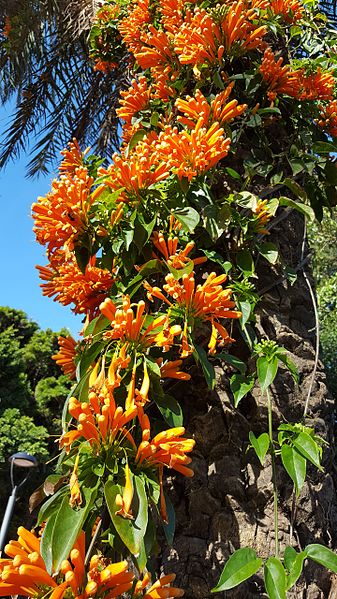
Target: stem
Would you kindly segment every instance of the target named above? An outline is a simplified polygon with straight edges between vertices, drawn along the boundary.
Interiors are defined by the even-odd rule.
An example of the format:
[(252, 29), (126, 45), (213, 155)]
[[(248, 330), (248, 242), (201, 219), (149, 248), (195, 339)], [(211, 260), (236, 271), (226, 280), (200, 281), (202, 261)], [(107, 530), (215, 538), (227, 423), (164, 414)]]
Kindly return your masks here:
[(273, 496), (274, 508), (274, 521), (275, 543), (275, 556), (277, 559), (279, 555), (278, 514), (278, 498), (277, 489), (276, 474), (275, 451), (273, 437), (272, 414), (272, 404), (269, 389), (268, 387), (266, 390), (267, 397), (268, 415), (268, 431), (270, 442), (271, 451), (272, 469)]

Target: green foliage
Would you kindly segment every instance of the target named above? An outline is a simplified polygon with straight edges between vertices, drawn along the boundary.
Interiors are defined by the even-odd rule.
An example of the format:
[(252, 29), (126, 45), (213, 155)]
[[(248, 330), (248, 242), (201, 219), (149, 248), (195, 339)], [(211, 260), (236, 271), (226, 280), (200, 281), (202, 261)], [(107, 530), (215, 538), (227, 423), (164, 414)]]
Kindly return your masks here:
[(337, 398), (337, 276), (337, 210), (334, 208), (331, 212), (324, 210), (324, 217), (321, 223), (314, 222), (308, 228), (308, 237), (312, 256), (311, 260), (313, 268), (313, 272), (317, 287), (317, 293), (320, 328), (320, 340), (321, 358), (324, 364), (327, 376), (328, 386)]
[(49, 436), (47, 429), (43, 426), (39, 426), (35, 425), (33, 420), (30, 416), (21, 415), (19, 409), (15, 408), (7, 408), (0, 417), (0, 428), (1, 432), (0, 443), (0, 462), (4, 462), (10, 455), (18, 451), (27, 452), (35, 456), (39, 459), (45, 459), (48, 455), (48, 445), (47, 440)]
[(57, 430), (61, 430), (61, 421), (60, 416), (65, 399), (69, 392), (71, 384), (67, 376), (63, 375), (58, 377), (52, 376), (40, 379), (35, 388), (35, 394), (36, 410), (43, 419), (43, 420), (57, 427)]

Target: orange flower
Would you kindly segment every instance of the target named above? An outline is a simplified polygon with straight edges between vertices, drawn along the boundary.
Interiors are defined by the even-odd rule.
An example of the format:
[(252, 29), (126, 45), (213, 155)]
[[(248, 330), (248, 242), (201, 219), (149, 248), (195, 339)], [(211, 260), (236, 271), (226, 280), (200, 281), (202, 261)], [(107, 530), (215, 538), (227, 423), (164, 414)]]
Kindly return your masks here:
[(85, 534), (82, 530), (72, 549), (68, 559), (62, 562), (57, 580), (48, 574), (40, 552), (40, 539), (23, 527), (18, 528), (18, 541), (11, 541), (5, 548), (5, 552), (11, 559), (0, 559), (0, 596), (6, 596), (10, 594), (18, 594), (29, 597), (47, 596), (51, 599), (62, 599), (69, 589), (74, 597), (85, 599), (104, 596), (105, 599), (120, 596), (132, 588), (134, 577), (133, 573), (128, 572), (128, 563), (125, 561), (107, 564), (107, 560), (97, 555), (92, 556), (87, 572), (85, 565)]
[(152, 345), (159, 347), (163, 347), (166, 352), (174, 342), (175, 336), (179, 335), (181, 331), (179, 326), (170, 327), (167, 315), (164, 314), (155, 318), (148, 324), (146, 322), (148, 319), (148, 314), (144, 312), (145, 308), (145, 302), (141, 300), (137, 304), (133, 304), (136, 308), (136, 314), (131, 306), (129, 296), (124, 296), (122, 306), (118, 307), (108, 298), (101, 304), (100, 309), (103, 314), (111, 321), (112, 330), (104, 332), (104, 338), (119, 340), (126, 344), (130, 344), (132, 348), (142, 352), (148, 347)]
[(64, 374), (66, 374), (70, 379), (74, 379), (76, 374), (76, 365), (74, 360), (76, 356), (76, 352), (77, 342), (70, 335), (66, 337), (60, 336), (58, 337), (59, 351), (58, 353), (53, 355), (52, 358), (63, 370)]
[[(163, 255), (168, 265), (176, 269), (181, 269), (191, 260), (188, 255), (196, 245), (193, 241), (187, 243), (184, 249), (178, 250), (179, 237), (175, 236), (169, 236), (167, 240), (161, 232), (154, 231), (150, 239), (150, 240), (158, 251)], [(194, 265), (206, 262), (207, 260), (206, 256), (192, 259)], [(155, 252), (152, 252), (153, 258), (160, 259)]]
[(289, 65), (282, 66), (283, 62), (283, 58), (279, 58), (277, 62), (271, 48), (267, 48), (260, 68), (260, 71), (269, 88), (268, 94), (269, 100), (274, 100), (279, 93), (285, 94), (300, 100), (315, 100), (320, 99), (328, 100), (332, 99), (335, 82), (333, 75), (329, 72), (322, 72), (319, 66), (315, 73), (310, 74), (306, 74), (304, 69), (300, 69), (292, 71)]
[(214, 166), (229, 153), (230, 139), (224, 137), (224, 130), (220, 128), (218, 123), (213, 123), (210, 128), (203, 127), (203, 119), (200, 117), (194, 129), (189, 132), (186, 130), (179, 132), (176, 127), (173, 128), (166, 126), (163, 132), (159, 135), (157, 148), (158, 152), (162, 159), (167, 161), (167, 165), (176, 173), (179, 179), (185, 177), (190, 181), (196, 176), (205, 172)]
[(185, 372), (179, 370), (179, 369), (183, 362), (182, 360), (168, 361), (163, 365), (163, 360), (164, 359), (160, 358), (156, 360), (160, 367), (161, 378), (172, 378), (182, 380), (191, 380), (191, 375)]
[(95, 266), (95, 257), (91, 258), (86, 268), (85, 273), (81, 272), (73, 256), (72, 256), (65, 262), (60, 251), (57, 255), (57, 260), (46, 266), (37, 266), (40, 277), (45, 283), (41, 284), (43, 295), (50, 297), (55, 296), (54, 301), (57, 301), (64, 305), (74, 304), (73, 312), (76, 314), (88, 313), (91, 319), (97, 314), (98, 307), (110, 289), (114, 281), (111, 273), (107, 270), (99, 268)]
[(254, 215), (256, 215), (256, 219), (254, 225), (254, 229), (256, 233), (261, 234), (269, 234), (269, 231), (264, 227), (268, 223), (272, 216), (272, 213), (268, 209), (268, 201), (259, 199), (257, 203), (256, 207), (253, 211)]
[(188, 477), (193, 476), (193, 470), (186, 466), (192, 460), (185, 454), (192, 451), (195, 444), (195, 440), (182, 437), (185, 431), (184, 427), (176, 427), (161, 432), (154, 437), (151, 442), (148, 438), (148, 429), (143, 430), (143, 437), (137, 451), (136, 460), (139, 466), (145, 461), (147, 466), (162, 465), (174, 469), (179, 472)]
[(116, 515), (120, 515), (127, 519), (133, 519), (132, 511), (131, 509), (131, 505), (133, 497), (133, 486), (129, 467), (127, 462), (125, 469), (125, 474), (126, 480), (123, 495), (123, 497), (117, 493), (116, 498), (116, 505), (121, 508), (116, 511)]
[(149, 0), (137, 0), (131, 4), (127, 17), (121, 20), (118, 26), (118, 29), (129, 51), (135, 54), (142, 48), (141, 37), (144, 26), (150, 23), (152, 19), (149, 10)]
[(214, 64), (221, 63), (224, 52), (231, 53), (241, 53), (264, 46), (263, 38), (267, 31), (267, 27), (257, 25), (251, 20), (243, 2), (239, 0), (227, 6), (218, 16), (213, 18), (205, 9), (195, 8), (193, 13), (186, 9), (185, 21), (175, 39), (175, 50), (181, 63), (194, 65), (194, 72), (199, 79), (200, 74), (197, 67), (205, 63)]
[(77, 138), (73, 138), (72, 142), (69, 142), (68, 145), (69, 149), (65, 149), (60, 152), (63, 157), (62, 161), (59, 168), (60, 173), (71, 177), (75, 176), (77, 168), (84, 166), (84, 159), (85, 155), (89, 152), (90, 148), (88, 148), (82, 152), (76, 139)]
[(115, 191), (121, 188), (125, 188), (117, 200), (119, 202), (127, 202), (133, 199), (139, 199), (141, 191), (146, 189), (156, 183), (165, 179), (169, 176), (169, 172), (166, 162), (162, 160), (155, 148), (157, 137), (156, 133), (152, 133), (136, 144), (131, 153), (126, 157), (115, 154), (113, 158), (114, 163), (107, 169), (99, 168), (99, 176), (106, 176), (105, 185)]
[(5, 22), (4, 27), (2, 31), (3, 36), (7, 37), (8, 39), (11, 29), (12, 31), (12, 26), (11, 21), (9, 16), (6, 16), (5, 18)]
[(111, 61), (99, 59), (96, 59), (93, 69), (95, 71), (103, 72), (104, 73), (108, 73), (110, 72), (114, 69), (118, 67), (118, 63)]
[(219, 333), (220, 339), (220, 345), (233, 341), (229, 336), (227, 331), (217, 320), (224, 318), (240, 318), (242, 313), (234, 310), (235, 304), (230, 298), (232, 293), (232, 289), (223, 289), (222, 285), (227, 279), (226, 275), (217, 276), (213, 271), (207, 278), (204, 284), (195, 286), (194, 274), (182, 276), (182, 283), (174, 279), (173, 275), (169, 274), (165, 277), (166, 283), (163, 287), (167, 294), (172, 297), (174, 303), (167, 299), (159, 288), (151, 287), (147, 282), (143, 283), (148, 292), (148, 297), (151, 302), (154, 296), (169, 304), (173, 309), (176, 305), (181, 310), (181, 316), (185, 321), (182, 339), (182, 351), (181, 356), (186, 357), (193, 351), (193, 347), (188, 343), (187, 333), (187, 329), (192, 322), (194, 328), (198, 326), (198, 322), (209, 321), (212, 326), (211, 338), (209, 344), (209, 349), (211, 353), (215, 353), (215, 349)]
[[(39, 197), (37, 202), (32, 205), (32, 211), (35, 222), (34, 230), (38, 243), (46, 245), (49, 254), (66, 244), (69, 249), (73, 249), (75, 241), (79, 233), (83, 232), (88, 227), (88, 214), (92, 204), (102, 192), (101, 188), (92, 191), (94, 179), (88, 176), (87, 168), (81, 166), (76, 168), (74, 176), (62, 175), (60, 179), (52, 181), (52, 190), (44, 197)], [(69, 164), (68, 157), (65, 163)]]
[(299, 0), (270, 0), (270, 5), (273, 12), (277, 15), (281, 15), (288, 24), (294, 23), (302, 18), (304, 11), (304, 7)]
[(159, 599), (163, 598), (172, 599), (176, 597), (181, 597), (184, 595), (184, 591), (182, 589), (175, 587), (170, 587), (171, 583), (175, 580), (176, 576), (175, 574), (171, 574), (165, 575), (155, 582), (151, 587), (146, 590), (146, 586), (150, 583), (151, 579), (150, 575), (146, 573), (142, 581), (137, 581), (135, 588), (135, 598), (141, 597), (144, 599)]
[(76, 457), (74, 466), (73, 471), (71, 475), (69, 484), (70, 490), (70, 499), (69, 504), (70, 502), (71, 507), (78, 506), (82, 505), (82, 498), (78, 480), (77, 471), (78, 473), (79, 453)]
[(138, 81), (134, 79), (132, 82), (132, 86), (126, 91), (121, 92), (120, 108), (116, 110), (117, 115), (126, 122), (123, 126), (123, 140), (127, 142), (137, 129), (132, 123), (132, 119), (136, 116), (138, 112), (145, 109), (149, 104), (151, 96), (151, 86), (147, 87), (147, 82), (145, 76), (140, 76)]
[(316, 73), (306, 75), (303, 70), (299, 71), (300, 80), (300, 92), (297, 99), (304, 100), (332, 100), (335, 83), (333, 75), (329, 72), (324, 72), (323, 73), (319, 66)]
[(176, 34), (179, 30), (183, 23), (183, 14), (184, 4), (183, 0), (159, 0), (160, 12), (162, 16), (161, 21), (166, 31), (172, 34)]
[(262, 63), (260, 69), (262, 76), (268, 86), (268, 98), (273, 101), (279, 93), (282, 93), (293, 97), (297, 97), (299, 93), (299, 84), (298, 77), (295, 71), (291, 71), (290, 65), (283, 65), (283, 58), (279, 58), (276, 62), (275, 55), (269, 46), (265, 51)]
[(326, 129), (332, 137), (337, 137), (337, 100), (333, 100), (325, 107), (321, 106), (321, 118), (318, 122), (318, 125), (324, 129)]
[(233, 100), (226, 104), (226, 102), (233, 88), (234, 84), (232, 81), (225, 90), (215, 96), (214, 100), (209, 104), (200, 90), (196, 90), (195, 97), (186, 96), (186, 101), (179, 97), (175, 103), (180, 112), (185, 116), (178, 116), (177, 120), (191, 129), (193, 129), (200, 118), (203, 118), (203, 126), (209, 125), (214, 122), (218, 122), (221, 126), (225, 123), (242, 114), (246, 109), (248, 105), (238, 105), (238, 100)]
[(143, 42), (141, 49), (135, 53), (135, 57), (138, 64), (144, 69), (156, 67), (160, 67), (163, 68), (167, 66), (171, 67), (175, 63), (175, 58), (173, 49), (172, 38), (169, 34), (161, 30), (157, 30), (151, 23), (148, 27), (148, 34), (143, 34), (141, 38)]
[(85, 439), (95, 451), (99, 450), (100, 446), (105, 445), (112, 445), (117, 437), (125, 437), (134, 444), (125, 427), (137, 414), (137, 408), (133, 402), (125, 411), (121, 406), (117, 406), (113, 396), (113, 392), (116, 385), (112, 384), (110, 389), (109, 378), (99, 390), (95, 392), (94, 387), (90, 386), (89, 391), (88, 402), (84, 402), (80, 403), (75, 397), (70, 398), (68, 410), (71, 415), (78, 423), (76, 429), (72, 429), (62, 435), (60, 442), (60, 447), (65, 447), (66, 452), (69, 452), (71, 447), (75, 440), (80, 439)]

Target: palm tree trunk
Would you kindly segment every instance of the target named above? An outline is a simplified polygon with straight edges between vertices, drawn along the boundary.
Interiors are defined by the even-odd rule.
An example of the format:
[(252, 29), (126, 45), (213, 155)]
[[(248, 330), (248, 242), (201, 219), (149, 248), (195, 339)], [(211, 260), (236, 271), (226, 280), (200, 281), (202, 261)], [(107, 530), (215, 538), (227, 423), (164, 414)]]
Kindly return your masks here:
[[(215, 595), (211, 594), (211, 589), (217, 582), (225, 561), (234, 550), (246, 546), (253, 547), (262, 558), (275, 554), (272, 475), (270, 460), (263, 468), (251, 450), (247, 453), (248, 435), (251, 429), (257, 435), (267, 430), (267, 412), (266, 401), (256, 389), (241, 402), (238, 409), (234, 409), (229, 392), (229, 373), (226, 366), (217, 369), (217, 385), (214, 393), (208, 390), (200, 373), (195, 371), (192, 384), (181, 385), (179, 391), (188, 431), (196, 440), (193, 462), (195, 477), (186, 481), (174, 479), (169, 481), (177, 515), (177, 525), (174, 545), (163, 552), (161, 565), (168, 571), (176, 571), (178, 585), (184, 588), (186, 599), (204, 599), (215, 596), (236, 599), (265, 597), (260, 575), (235, 589)], [(296, 387), (288, 372), (280, 371), (272, 388), (274, 430), (283, 421), (295, 422), (301, 420), (314, 369), (316, 335), (314, 310), (308, 287), (300, 269), (296, 283), (292, 286), (261, 261), (258, 266), (259, 290), (268, 288), (259, 304), (257, 326), (261, 336), (276, 340), (288, 350), (300, 372), (300, 384)], [(324, 450), (323, 473), (309, 467), (307, 480), (295, 508), (291, 480), (281, 467), (277, 472), (279, 495), (279, 523), (281, 555), (285, 546), (290, 544), (299, 549), (312, 542), (319, 542), (336, 549), (337, 535), (337, 498), (333, 464), (334, 403), (326, 388), (322, 364), (319, 362), (310, 397), (306, 424), (315, 428), (315, 432), (323, 436), (331, 445)], [(303, 222), (301, 216), (293, 214), (274, 228), (272, 239), (279, 247), (284, 261), (295, 269), (302, 261)], [(311, 599), (325, 599), (337, 596), (337, 588), (332, 576), (324, 568), (312, 563), (305, 565), (304, 573), (291, 597)], [(232, 350), (244, 359), (245, 347), (238, 340)], [(295, 515), (293, 528), (290, 523)]]

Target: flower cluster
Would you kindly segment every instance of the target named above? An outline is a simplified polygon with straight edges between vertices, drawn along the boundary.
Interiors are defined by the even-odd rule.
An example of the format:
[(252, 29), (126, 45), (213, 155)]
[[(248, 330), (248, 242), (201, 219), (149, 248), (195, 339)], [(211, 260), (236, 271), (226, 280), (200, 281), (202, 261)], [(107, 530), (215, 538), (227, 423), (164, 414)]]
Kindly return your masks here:
[(51, 576), (48, 572), (41, 554), (40, 545), (40, 539), (33, 533), (21, 526), (18, 530), (18, 540), (9, 542), (5, 548), (5, 552), (9, 558), (0, 558), (0, 596), (19, 595), (27, 597), (35, 597), (48, 594), (51, 599), (75, 598), (80, 597), (84, 599), (94, 598), (101, 599), (109, 599), (121, 597), (135, 585), (136, 598), (155, 599), (159, 597), (179, 597), (183, 595), (183, 590), (169, 586), (175, 580), (175, 574), (170, 574), (162, 577), (149, 587), (151, 580), (149, 575), (145, 575), (143, 580), (135, 581), (135, 574), (129, 570), (128, 562), (124, 560), (116, 563), (112, 563), (101, 555), (93, 555), (87, 567), (85, 563), (85, 533), (81, 532), (68, 558), (62, 562), (59, 573)]

